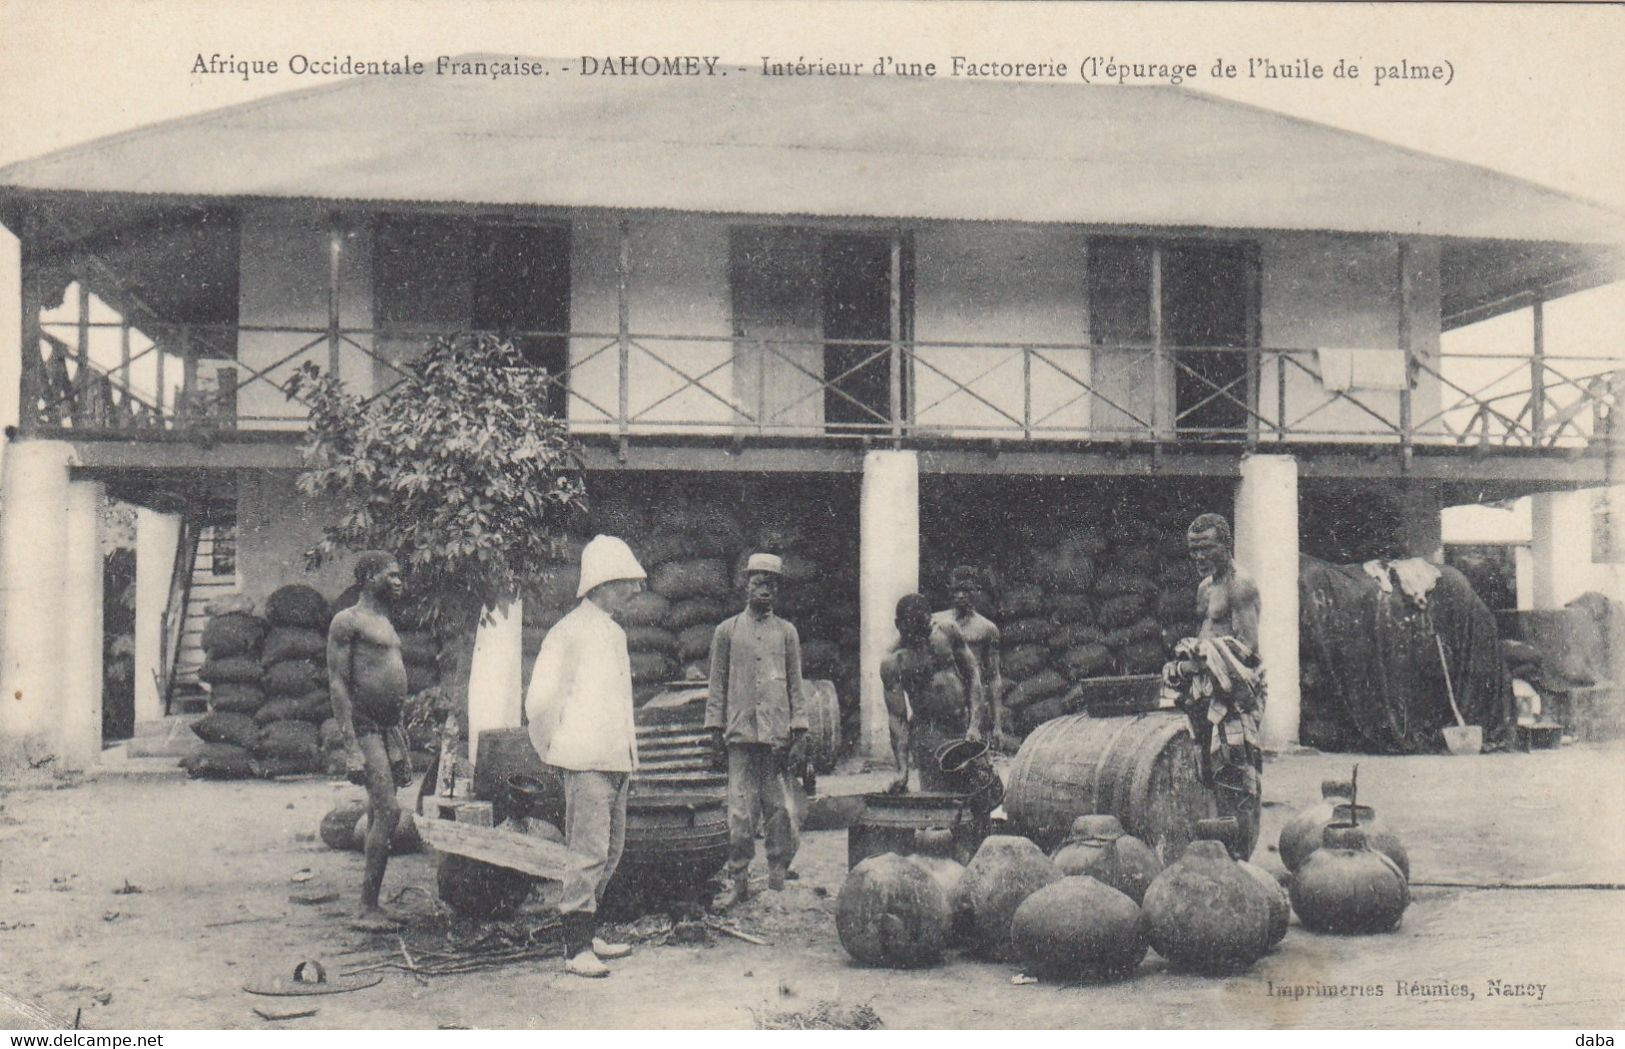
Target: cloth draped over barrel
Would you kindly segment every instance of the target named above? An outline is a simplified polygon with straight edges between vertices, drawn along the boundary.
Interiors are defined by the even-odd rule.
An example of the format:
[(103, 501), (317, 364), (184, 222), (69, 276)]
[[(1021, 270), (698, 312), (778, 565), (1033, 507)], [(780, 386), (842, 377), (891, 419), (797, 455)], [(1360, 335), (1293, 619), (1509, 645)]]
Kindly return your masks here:
[(1444, 565), (1420, 608), (1404, 585), (1386, 588), (1361, 565), (1338, 566), (1304, 555), (1300, 560), (1300, 641), (1302, 672), (1301, 742), (1324, 749), (1390, 753), (1412, 753), (1440, 750), (1440, 727), (1454, 724), (1434, 629), (1442, 643), (1457, 702), (1467, 723), (1483, 726), (1487, 741), (1503, 740), (1511, 726), (1512, 696), (1494, 617), (1460, 571)]
[(1163, 691), (1191, 720), (1193, 735), (1203, 752), (1203, 778), (1211, 786), (1221, 782), (1255, 799), (1261, 795), (1262, 746), (1261, 718), (1266, 699), (1265, 673), (1256, 653), (1241, 640), (1228, 636), (1216, 638), (1184, 638), (1175, 645), (1172, 659), (1163, 668)]

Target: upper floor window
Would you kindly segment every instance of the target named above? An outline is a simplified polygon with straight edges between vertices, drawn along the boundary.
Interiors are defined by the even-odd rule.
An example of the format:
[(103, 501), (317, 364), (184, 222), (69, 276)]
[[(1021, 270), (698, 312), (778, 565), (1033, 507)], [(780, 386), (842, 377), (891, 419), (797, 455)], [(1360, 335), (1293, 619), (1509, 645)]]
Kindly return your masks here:
[[(1248, 356), (1235, 350), (1258, 346), (1258, 257), (1256, 244), (1209, 240), (1161, 240), (1105, 236), (1090, 238), (1088, 262), (1090, 341), (1099, 346), (1148, 347), (1159, 341), (1173, 355), (1173, 389), (1161, 395), (1171, 397), (1177, 428), (1197, 434), (1226, 434), (1246, 427)], [(1154, 289), (1160, 285), (1160, 300), (1153, 304)]]
[[(512, 340), (527, 362), (561, 376), (568, 374), (571, 288), (570, 227), (563, 223), (472, 222), (467, 219), (437, 216), (385, 216), (375, 229), (374, 271), (375, 319), (379, 328), (422, 343), (435, 334), (461, 330), (490, 331)], [(566, 392), (562, 384), (549, 389), (549, 410), (564, 413)]]

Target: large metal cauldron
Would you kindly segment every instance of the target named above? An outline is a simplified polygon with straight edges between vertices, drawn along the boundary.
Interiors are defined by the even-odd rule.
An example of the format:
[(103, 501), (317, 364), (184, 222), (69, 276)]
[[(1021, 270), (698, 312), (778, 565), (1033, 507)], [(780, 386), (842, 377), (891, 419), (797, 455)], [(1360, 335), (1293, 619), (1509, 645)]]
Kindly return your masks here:
[(848, 861), (850, 869), (869, 857), (891, 852), (901, 855), (920, 853), (949, 856), (967, 864), (987, 833), (986, 821), (976, 818), (969, 796), (937, 793), (872, 793), (864, 795), (864, 808), (857, 822), (848, 829)]
[(661, 901), (693, 894), (722, 869), (726, 861), (729, 841), (725, 798), (704, 794), (633, 794), (628, 801), (625, 848), (618, 869), (606, 892), (605, 909), (611, 912), (635, 911)]

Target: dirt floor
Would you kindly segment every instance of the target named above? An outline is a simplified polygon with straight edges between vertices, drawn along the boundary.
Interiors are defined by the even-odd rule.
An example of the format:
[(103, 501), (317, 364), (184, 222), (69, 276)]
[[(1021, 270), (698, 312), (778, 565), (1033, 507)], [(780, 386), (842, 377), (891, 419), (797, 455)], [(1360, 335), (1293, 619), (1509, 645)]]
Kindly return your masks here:
[[(244, 993), (244, 982), (286, 974), (300, 958), (319, 958), (336, 970), (401, 958), (398, 941), (346, 930), (361, 866), (358, 854), (327, 850), (314, 836), (322, 814), (358, 789), (329, 781), (209, 783), (164, 776), (105, 775), (67, 786), (43, 781), (11, 783), (0, 804), (0, 989), (93, 1028), (395, 1028), (744, 1027), (787, 1024), (865, 1005), (888, 1028), (1389, 1028), (1620, 1028), (1625, 1021), (1625, 892), (1594, 889), (1483, 890), (1418, 886), (1400, 929), (1377, 937), (1322, 937), (1294, 925), (1280, 949), (1243, 974), (1218, 980), (1170, 973), (1154, 953), (1127, 982), (1098, 986), (1014, 985), (1015, 968), (952, 956), (940, 968), (906, 973), (852, 966), (836, 938), (832, 914), (845, 869), (845, 832), (808, 833), (796, 865), (801, 879), (738, 910), (730, 919), (772, 947), (716, 936), (691, 946), (645, 943), (605, 981), (586, 981), (563, 974), (555, 957), (483, 972), (423, 978), (390, 969), (373, 989), (318, 998), (269, 1000)], [(1359, 759), (1361, 795), (1406, 836), (1414, 882), (1625, 883), (1624, 744), (1524, 754)], [(1317, 796), (1320, 779), (1349, 771), (1350, 757), (1298, 753), (1273, 760), (1266, 769), (1265, 833), (1255, 861), (1279, 870), (1272, 844), (1287, 817)], [(385, 891), (416, 917), (405, 938), (421, 952), (482, 930), (448, 921), (434, 895), (434, 857), (414, 854), (392, 861)], [(317, 1008), (311, 1018), (268, 1023), (252, 1007), (290, 1009)], [(1320, 993), (1333, 984), (1366, 987), (1364, 995)]]

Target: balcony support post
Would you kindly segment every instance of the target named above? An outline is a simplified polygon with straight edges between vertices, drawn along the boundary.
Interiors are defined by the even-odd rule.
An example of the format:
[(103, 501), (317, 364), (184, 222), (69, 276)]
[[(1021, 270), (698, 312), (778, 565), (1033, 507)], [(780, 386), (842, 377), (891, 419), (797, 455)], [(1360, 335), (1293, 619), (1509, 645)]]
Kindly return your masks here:
[(1164, 254), (1160, 244), (1152, 246), (1150, 265), (1149, 324), (1152, 343), (1153, 366), (1153, 391), (1151, 407), (1151, 439), (1159, 442), (1171, 437), (1177, 421), (1177, 399), (1175, 395), (1173, 370), (1164, 337), (1163, 298), (1163, 268)]
[(329, 373), (335, 377), (340, 377), (341, 346), (340, 328), (341, 318), (341, 277), (343, 233), (339, 217), (335, 212), (329, 216), (329, 252), (327, 330), (328, 362)]
[(617, 431), (620, 442), (620, 458), (625, 462), (630, 410), (630, 310), (628, 297), (631, 271), (631, 252), (629, 222), (622, 218), (618, 224), (617, 289), (617, 336), (618, 378)]
[(183, 324), (180, 329), (180, 347), (183, 368), (181, 402), (187, 412), (196, 415), (202, 413), (202, 408), (197, 399), (197, 357), (192, 341), (190, 324)]
[(1401, 469), (1409, 471), (1412, 462), (1414, 438), (1413, 391), (1416, 364), (1411, 327), (1411, 313), (1414, 300), (1414, 277), (1408, 242), (1398, 239), (1396, 256), (1397, 326), (1398, 348), (1403, 352), (1405, 383), (1400, 393)]
[(1544, 310), (1544, 300), (1538, 297), (1531, 302), (1532, 318), (1532, 342), (1530, 411), (1531, 447), (1540, 447), (1544, 435), (1546, 398), (1544, 376), (1545, 369)]
[(901, 447), (903, 420), (902, 294), (902, 252), (901, 231), (894, 229), (891, 236), (889, 266), (889, 415), (893, 448)]
[(40, 317), (42, 295), (40, 285), (40, 253), (37, 241), (38, 222), (31, 209), (24, 211), (18, 232), (19, 242), (21, 353), (17, 426), (21, 434), (28, 435), (36, 431), (39, 425), (39, 407), (44, 380), (42, 359), (40, 353), (41, 340)]
[[(75, 354), (77, 366), (74, 381), (75, 394), (72, 403), (72, 408), (77, 415), (88, 407), (89, 393), (92, 383), (90, 347), (90, 291), (81, 277), (77, 282), (77, 324)], [(76, 425), (82, 421), (76, 418)]]

